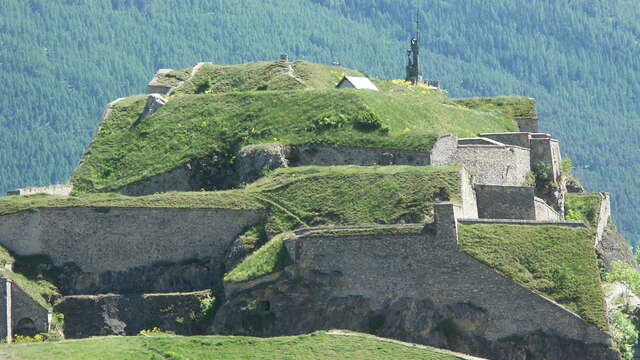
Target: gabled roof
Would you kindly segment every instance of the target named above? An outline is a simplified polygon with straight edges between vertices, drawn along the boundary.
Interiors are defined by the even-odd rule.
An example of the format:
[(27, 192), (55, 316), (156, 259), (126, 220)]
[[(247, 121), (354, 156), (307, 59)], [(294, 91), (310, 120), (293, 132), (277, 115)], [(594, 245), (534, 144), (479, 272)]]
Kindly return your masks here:
[(339, 82), (340, 83), (336, 86), (339, 87), (346, 81), (350, 83), (355, 89), (367, 89), (377, 91), (379, 91), (375, 84), (373, 84), (369, 78), (363, 77), (346, 76)]

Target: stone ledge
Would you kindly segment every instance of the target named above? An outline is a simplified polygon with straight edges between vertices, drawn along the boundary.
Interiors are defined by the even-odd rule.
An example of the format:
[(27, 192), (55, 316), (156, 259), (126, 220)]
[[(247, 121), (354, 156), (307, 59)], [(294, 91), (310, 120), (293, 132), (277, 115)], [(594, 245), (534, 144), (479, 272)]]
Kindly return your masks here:
[(462, 218), (457, 221), (462, 224), (496, 224), (519, 225), (542, 226), (554, 226), (581, 227), (586, 228), (587, 226), (584, 222), (580, 221), (547, 221), (525, 220), (499, 219), (466, 219)]

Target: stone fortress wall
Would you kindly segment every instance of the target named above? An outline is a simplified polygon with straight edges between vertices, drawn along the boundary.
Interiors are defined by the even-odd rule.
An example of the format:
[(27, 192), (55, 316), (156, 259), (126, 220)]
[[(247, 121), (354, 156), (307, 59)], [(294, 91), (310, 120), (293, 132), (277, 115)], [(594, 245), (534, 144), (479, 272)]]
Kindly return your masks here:
[(72, 185), (68, 184), (61, 184), (59, 185), (53, 185), (40, 187), (24, 188), (17, 189), (6, 192), (8, 196), (26, 196), (40, 194), (54, 195), (63, 196), (69, 196), (72, 190)]
[(56, 208), (43, 208), (33, 212), (22, 212), (3, 216), (0, 225), (0, 245), (19, 256), (48, 255), (55, 266), (72, 270), (61, 286), (61, 291), (64, 295), (75, 294), (123, 293), (190, 291), (208, 289), (218, 285), (215, 280), (221, 278), (226, 249), (244, 229), (261, 221), (265, 212), (254, 210), (201, 209)]
[[(224, 333), (225, 329), (237, 335), (268, 336), (305, 333), (321, 329), (336, 328), (375, 333), (380, 336), (452, 349), (498, 360), (519, 358), (525, 348), (541, 358), (615, 359), (615, 352), (609, 349), (611, 343), (610, 336), (565, 308), (521, 286), (458, 249), (457, 222), (461, 210), (450, 204), (436, 205), (434, 226), (419, 234), (375, 235), (324, 235), (317, 233), (285, 240), (285, 245), (294, 263), (267, 283), (256, 283), (228, 297), (216, 316), (215, 329)], [(249, 317), (260, 318), (260, 327), (247, 326)], [(254, 310), (247, 310), (247, 304), (255, 304)]]

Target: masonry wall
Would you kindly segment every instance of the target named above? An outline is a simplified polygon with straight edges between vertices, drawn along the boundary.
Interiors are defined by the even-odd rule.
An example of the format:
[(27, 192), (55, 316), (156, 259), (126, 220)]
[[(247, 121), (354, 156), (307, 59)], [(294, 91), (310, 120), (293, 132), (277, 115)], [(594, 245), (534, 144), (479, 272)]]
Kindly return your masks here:
[(478, 206), (478, 217), (482, 219), (509, 219), (532, 220), (536, 220), (536, 211), (534, 203), (534, 189), (531, 187), (494, 186), (492, 185), (476, 185), (475, 187)]
[(534, 137), (531, 140), (531, 168), (535, 169), (540, 162), (550, 165), (549, 174), (551, 181), (555, 182), (559, 180), (561, 168), (561, 164), (560, 145), (558, 141), (550, 138), (551, 137), (544, 137), (540, 138)]
[(538, 118), (517, 118), (515, 120), (518, 126), (519, 131), (522, 132), (526, 132), (535, 133), (539, 131), (539, 122)]
[(59, 285), (63, 294), (74, 294), (190, 291), (211, 288), (221, 276), (226, 249), (243, 229), (260, 221), (265, 213), (261, 211), (245, 211), (222, 209), (150, 209), (108, 208), (104, 209), (86, 208), (46, 208), (31, 212), (23, 212), (0, 217), (0, 244), (18, 256), (39, 255), (44, 254), (50, 257), (54, 266), (61, 267), (67, 274)]
[(525, 181), (530, 171), (530, 158), (528, 149), (512, 146), (485, 146), (463, 145), (457, 147), (456, 152), (450, 160), (450, 164), (458, 164), (462, 165), (474, 175), (475, 175), (475, 184), (521, 186)]
[(291, 154), (289, 158), (291, 166), (329, 166), (352, 165), (368, 166), (379, 165), (402, 165), (421, 166), (430, 165), (430, 151), (391, 150), (372, 148), (338, 147), (310, 145), (300, 145), (298, 146), (293, 146)]
[(513, 145), (525, 148), (530, 148), (530, 141), (528, 132), (513, 132), (509, 133), (483, 133), (479, 136), (494, 140), (507, 145)]
[(535, 212), (535, 219), (539, 221), (559, 221), (563, 218), (551, 207), (542, 199), (536, 197), (534, 198)]
[[(12, 286), (13, 291), (12, 304), (12, 309), (13, 331), (15, 335), (18, 331), (19, 324), (21, 320), (31, 320), (35, 326), (35, 333), (44, 333), (48, 331), (48, 310), (44, 308), (25, 293), (14, 283)], [(25, 334), (29, 336), (34, 334)]]

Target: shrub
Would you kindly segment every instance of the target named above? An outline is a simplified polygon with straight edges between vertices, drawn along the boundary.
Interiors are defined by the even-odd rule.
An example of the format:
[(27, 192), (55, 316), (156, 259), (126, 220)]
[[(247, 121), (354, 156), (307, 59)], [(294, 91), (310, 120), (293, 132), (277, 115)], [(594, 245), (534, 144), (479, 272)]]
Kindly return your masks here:
[(355, 125), (356, 129), (363, 131), (373, 131), (378, 129), (382, 127), (382, 120), (376, 114), (369, 110), (365, 110), (358, 113), (355, 118)]
[(347, 124), (349, 120), (345, 115), (331, 112), (327, 112), (312, 120), (312, 130), (317, 131), (324, 131), (330, 129), (336, 128), (340, 128)]
[(629, 317), (621, 310), (616, 310), (611, 315), (611, 322), (612, 328), (611, 330), (613, 339), (616, 343), (621, 354), (624, 360), (632, 360), (634, 357), (634, 352), (633, 348), (638, 339), (638, 331)]

